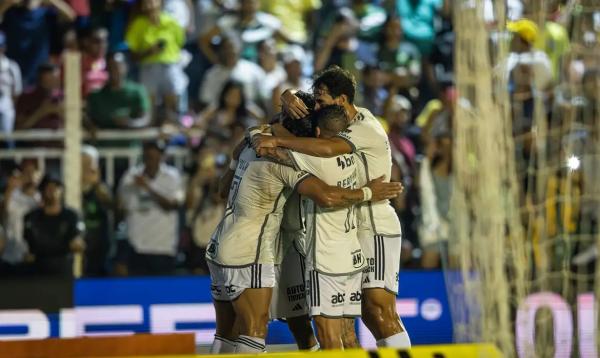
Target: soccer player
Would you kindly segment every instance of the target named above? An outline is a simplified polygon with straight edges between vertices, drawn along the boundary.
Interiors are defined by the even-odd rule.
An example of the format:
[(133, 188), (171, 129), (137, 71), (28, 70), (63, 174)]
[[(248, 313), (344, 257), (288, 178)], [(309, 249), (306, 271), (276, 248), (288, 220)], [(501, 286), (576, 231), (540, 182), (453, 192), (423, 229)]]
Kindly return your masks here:
[[(264, 352), (269, 306), (275, 279), (274, 251), (279, 231), (283, 207), (292, 190), (297, 190), (299, 194), (307, 196), (323, 207), (347, 207), (366, 199), (383, 200), (397, 196), (401, 189), (400, 183), (384, 183), (374, 180), (363, 189), (347, 189), (328, 185), (307, 173), (266, 160), (258, 156), (252, 148), (246, 148), (241, 152), (238, 163), (230, 166), (235, 170), (224, 217), (214, 232), (206, 254), (210, 269), (212, 284), (211, 288), (217, 317), (217, 332), (212, 352), (225, 350), (215, 348), (225, 342), (222, 338), (229, 340), (226, 350), (231, 351), (231, 341), (235, 338), (235, 352)], [(296, 136), (314, 136), (314, 127), (309, 118), (297, 120), (287, 120), (285, 127)], [(237, 329), (232, 328), (237, 321)]]
[[(335, 104), (343, 106), (351, 120), (347, 130), (335, 137), (326, 138), (273, 137), (258, 135), (253, 137), (254, 146), (258, 151), (265, 148), (282, 147), (297, 152), (315, 156), (330, 157), (353, 153), (357, 154), (361, 160), (362, 167), (361, 184), (383, 175), (388, 181), (391, 174), (391, 151), (387, 136), (381, 124), (367, 109), (358, 107), (353, 104), (356, 90), (356, 81), (350, 73), (334, 65), (320, 73), (314, 80), (313, 89), (318, 108)], [(378, 346), (410, 348), (410, 339), (396, 311), (396, 297), (398, 290), (398, 281), (401, 245), (401, 230), (399, 220), (394, 210), (387, 201), (382, 202), (367, 202), (358, 209), (359, 240), (368, 265), (363, 274), (362, 319), (376, 339)], [(282, 103), (286, 112), (295, 118), (302, 117), (307, 111), (304, 105), (289, 89), (282, 96)]]
[[(317, 337), (322, 349), (343, 349), (342, 339), (343, 317), (360, 317), (361, 305), (361, 290), (362, 272), (365, 262), (357, 235), (354, 207), (333, 209), (320, 207), (311, 199), (306, 209), (307, 234), (306, 239), (306, 267), (308, 302), (310, 306), (310, 313), (317, 327)], [(328, 158), (315, 157), (279, 149), (263, 149), (260, 153), (267, 152), (267, 156), (280, 162), (292, 165), (298, 170), (306, 171), (321, 179), (327, 184), (350, 189), (357, 187), (357, 164), (359, 160), (354, 153)], [(344, 107), (332, 105), (320, 109), (313, 114), (318, 125), (316, 133), (317, 137), (332, 138), (347, 127), (348, 123)]]

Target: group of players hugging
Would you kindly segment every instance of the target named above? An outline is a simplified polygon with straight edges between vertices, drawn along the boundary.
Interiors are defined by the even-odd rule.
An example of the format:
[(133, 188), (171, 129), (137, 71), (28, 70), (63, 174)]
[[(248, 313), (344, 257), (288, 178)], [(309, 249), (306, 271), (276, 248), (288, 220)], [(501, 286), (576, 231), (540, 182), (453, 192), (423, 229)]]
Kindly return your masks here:
[[(399, 220), (388, 200), (400, 195), (402, 184), (390, 181), (392, 163), (390, 147), (386, 133), (378, 120), (366, 109), (353, 105), (357, 83), (352, 75), (339, 67), (330, 67), (314, 78), (312, 94), (288, 91), (282, 95), (283, 108), (270, 125), (252, 128), (234, 151), (229, 169), (221, 181), (220, 194), (228, 199), (226, 210), (209, 243), (206, 254), (211, 276), (211, 290), (218, 324), (210, 353), (266, 352), (265, 340), (269, 319), (285, 319), (300, 349), (310, 350), (360, 347), (354, 329), (354, 319), (360, 316), (377, 341), (378, 346), (410, 348), (410, 340), (396, 311), (401, 245), (401, 230)], [(316, 338), (313, 331), (311, 318), (316, 328)]]

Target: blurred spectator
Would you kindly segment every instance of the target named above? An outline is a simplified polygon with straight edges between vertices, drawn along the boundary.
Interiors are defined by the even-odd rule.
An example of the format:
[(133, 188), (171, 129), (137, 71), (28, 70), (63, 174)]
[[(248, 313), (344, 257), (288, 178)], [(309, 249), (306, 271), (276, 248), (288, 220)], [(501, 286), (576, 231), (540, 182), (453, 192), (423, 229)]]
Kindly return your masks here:
[[(81, 28), (87, 26), (89, 21), (90, 11), (90, 7), (89, 0), (65, 0), (70, 6), (73, 10), (76, 16), (76, 22), (78, 27)], [(94, 0), (97, 1), (99, 0)]]
[(271, 101), (273, 90), (286, 80), (286, 73), (283, 67), (277, 60), (276, 42), (272, 39), (268, 39), (261, 42), (258, 47), (259, 52), (258, 55), (258, 62), (266, 75), (261, 83), (261, 104), (265, 108), (269, 109), (272, 108)]
[(126, 213), (126, 218), (128, 238), (132, 251), (129, 256), (129, 273), (133, 275), (168, 275), (174, 272), (176, 251), (178, 240), (178, 216), (177, 211), (184, 199), (184, 194), (179, 171), (163, 162), (164, 146), (159, 142), (148, 142), (144, 144), (143, 157), (143, 164), (129, 169), (122, 179), (119, 190), (119, 199)]
[(194, 11), (193, 7), (192, 0), (163, 0), (163, 10), (177, 20), (180, 26), (188, 33), (194, 33), (195, 27), (193, 12)]
[(129, 128), (137, 128), (146, 127), (150, 122), (150, 105), (148, 95), (144, 87), (127, 79), (128, 74), (128, 70), (125, 56), (121, 53), (112, 53), (107, 56), (107, 66), (109, 77), (108, 82), (100, 89), (90, 94), (87, 99), (87, 111), (91, 126), (104, 129)]
[(84, 271), (84, 276), (105, 276), (107, 272), (106, 267), (109, 248), (109, 229), (109, 212), (113, 204), (113, 199), (109, 189), (100, 179), (99, 154), (97, 150), (93, 147), (85, 144), (82, 148), (82, 156), (81, 160), (82, 170), (82, 211), (86, 229), (84, 238), (85, 242)]
[(564, 67), (563, 57), (569, 53), (570, 47), (569, 35), (566, 28), (561, 24), (555, 21), (556, 16), (560, 5), (558, 1), (550, 1), (546, 9), (546, 16), (544, 17), (544, 13), (540, 11), (530, 14), (536, 18), (536, 23), (543, 23), (545, 28), (540, 34), (535, 42), (534, 46), (547, 54), (551, 62), (552, 66), (553, 79), (557, 81)]
[(257, 46), (259, 42), (276, 36), (286, 39), (280, 31), (281, 27), (281, 22), (274, 16), (258, 11), (259, 7), (259, 0), (240, 0), (240, 7), (238, 13), (231, 15), (226, 15), (219, 18), (216, 25), (200, 36), (199, 45), (202, 51), (209, 61), (215, 64), (222, 63), (219, 54), (214, 51), (212, 46), (213, 38), (227, 34), (234, 36), (241, 42), (240, 54), (241, 58), (257, 63), (258, 59), (258, 51)]
[(9, 133), (13, 131), (15, 120), (15, 101), (22, 91), (22, 82), (20, 69), (16, 62), (10, 59), (5, 55), (6, 47), (6, 36), (0, 31), (0, 133)]
[(218, 194), (218, 187), (220, 176), (220, 172), (227, 161), (227, 156), (223, 153), (218, 153), (214, 148), (218, 147), (217, 143), (212, 143), (215, 139), (208, 137), (196, 154), (195, 162), (191, 172), (191, 178), (188, 183), (186, 194), (186, 221), (190, 229), (192, 240), (191, 248), (188, 254), (188, 264), (194, 274), (208, 274), (208, 269), (205, 259), (206, 248), (214, 231), (221, 219), (225, 208), (225, 202)]
[(411, 118), (412, 105), (406, 97), (399, 95), (393, 95), (387, 103), (385, 116), (390, 130), (388, 135), (391, 146), (393, 166), (393, 180), (402, 182), (404, 190), (392, 203), (397, 212), (400, 219), (403, 234), (402, 251), (403, 261), (411, 260), (412, 256), (412, 249), (418, 245), (417, 222), (417, 214), (419, 210), (419, 202), (418, 187), (415, 182), (417, 175), (417, 153), (415, 145), (410, 137), (413, 131), (410, 124)]
[[(6, 238), (5, 231), (2, 225), (0, 223), (0, 256), (2, 255), (6, 244)], [(1, 269), (0, 269), (1, 272), (3, 270)]]
[(520, 65), (523, 70), (521, 74), (527, 78), (520, 78), (519, 81), (528, 82), (532, 86), (539, 90), (546, 90), (551, 85), (553, 76), (551, 64), (547, 55), (543, 52), (533, 48), (533, 44), (537, 41), (538, 35), (538, 27), (533, 21), (526, 19), (521, 19), (517, 21), (508, 23), (507, 28), (513, 35), (511, 42), (510, 51), (507, 61), (503, 69), (504, 75), (508, 77), (516, 67)]
[(211, 0), (196, 0), (195, 13), (196, 34), (199, 36), (207, 32), (215, 26), (220, 18), (224, 14), (233, 12), (238, 5), (238, 0), (221, 0), (217, 1)]
[(237, 143), (244, 133), (247, 128), (258, 124), (263, 121), (264, 117), (262, 111), (246, 99), (243, 89), (243, 85), (238, 82), (229, 80), (225, 85), (220, 93), (217, 107), (210, 106), (198, 115), (197, 126), (204, 129), (208, 134), (217, 136), (230, 143)]
[(397, 0), (397, 13), (402, 20), (402, 26), (406, 39), (416, 45), (419, 49), (422, 55), (426, 56), (430, 55), (435, 37), (435, 29), (434, 25), (437, 12), (442, 8), (443, 0)]
[(38, 184), (40, 177), (40, 173), (37, 167), (37, 162), (33, 160), (23, 160), (19, 168), (12, 173), (8, 180), (4, 195), (3, 206), (4, 220), (6, 232), (5, 252), (0, 256), (0, 261), (4, 263), (6, 271), (17, 271), (19, 265), (23, 260), (28, 248), (23, 236), (24, 230), (23, 224), (25, 215), (40, 205), (40, 195), (38, 191)]
[(167, 115), (159, 120), (176, 120), (180, 110), (179, 105), (180, 98), (185, 94), (188, 81), (180, 63), (182, 46), (186, 43), (184, 31), (174, 18), (161, 10), (161, 0), (142, 0), (142, 14), (136, 17), (129, 26), (126, 36), (127, 43), (135, 60), (140, 63), (140, 81), (149, 92), (154, 108), (163, 105)]
[(256, 64), (244, 59), (239, 59), (240, 44), (234, 36), (223, 34), (218, 47), (219, 63), (210, 68), (206, 73), (200, 89), (200, 100), (203, 104), (216, 106), (218, 103), (218, 98), (226, 82), (231, 79), (242, 83), (244, 87), (244, 92), (247, 100), (257, 103), (260, 99), (260, 92), (261, 84), (264, 79), (264, 71)]
[[(429, 61), (425, 61), (424, 66), (424, 70), (429, 87), (432, 91), (433, 96), (439, 96), (441, 90), (440, 83), (445, 82), (454, 82), (454, 54), (455, 34), (452, 21), (454, 1), (449, 0), (445, 0), (441, 18), (442, 25), (436, 36), (431, 53), (429, 57)], [(424, 92), (419, 100), (422, 102), (431, 98), (425, 98)]]
[(91, 13), (89, 26), (93, 28), (106, 28), (109, 34), (108, 41), (109, 45), (108, 47), (111, 52), (126, 50), (127, 46), (124, 40), (131, 5), (133, 2), (129, 0), (94, 0), (90, 2)]
[(106, 29), (102, 28), (91, 29), (91, 31), (83, 37), (83, 51), (81, 59), (82, 73), (82, 94), (84, 98), (92, 91), (101, 88), (108, 79), (108, 75), (105, 57), (106, 55), (108, 43), (107, 44), (108, 33)]
[(433, 269), (440, 268), (440, 256), (449, 238), (450, 222), (450, 203), (452, 187), (452, 142), (451, 133), (447, 131), (435, 131), (426, 143), (426, 155), (422, 162), (419, 177), (420, 198), (422, 216), (420, 230), (420, 241), (423, 251), (421, 266), (426, 269)]
[(301, 90), (309, 93), (311, 86), (311, 81), (303, 75), (302, 68), (303, 63), (306, 58), (306, 55), (302, 47), (295, 45), (290, 45), (283, 52), (282, 57), (284, 68), (286, 73), (286, 77), (283, 83), (273, 89), (272, 98), (272, 113), (278, 113), (281, 109), (281, 105), (280, 96), (286, 89)]
[(38, 69), (38, 77), (36, 86), (30, 90), (24, 93), (18, 98), (16, 106), (16, 119), (15, 128), (20, 129), (42, 128), (53, 129), (63, 128), (64, 122), (64, 107), (62, 95), (60, 88), (60, 71), (57, 66), (50, 64), (43, 64)]
[(383, 25), (386, 19), (386, 14), (385, 10), (374, 2), (369, 0), (352, 0), (352, 9), (358, 20), (359, 26), (358, 38), (363, 41), (373, 42), (377, 41)]
[(350, 8), (342, 8), (336, 13), (333, 24), (331, 28), (317, 46), (319, 50), (315, 55), (315, 62), (314, 67), (315, 71), (319, 71), (332, 65), (337, 65), (352, 72), (356, 68), (355, 64), (357, 60), (357, 52), (359, 45), (357, 37), (359, 26), (358, 20)]
[(421, 55), (417, 47), (413, 44), (404, 40), (402, 26), (399, 18), (395, 16), (389, 16), (384, 23), (377, 52), (377, 57), (380, 68), (387, 73), (391, 80), (395, 81), (395, 87), (404, 88), (418, 83), (421, 73)]
[(385, 89), (383, 75), (382, 71), (375, 65), (366, 65), (362, 71), (362, 79), (357, 98), (357, 104), (368, 109), (376, 116), (383, 116), (384, 112), (384, 104), (388, 97), (388, 91)]
[[(51, 35), (56, 25), (55, 11), (69, 21), (75, 20), (75, 14), (69, 5), (62, 0), (49, 0), (45, 2), (41, 0), (5, 0), (0, 5), (0, 16), (2, 20), (1, 26), (7, 37), (7, 55), (19, 64), (23, 77), (23, 82), (28, 86), (35, 81), (36, 72), (39, 66), (48, 61)], [(44, 4), (48, 2), (49, 6)]]
[(84, 224), (80, 220), (76, 212), (63, 206), (63, 185), (59, 179), (46, 176), (40, 185), (40, 190), (42, 197), (42, 207), (34, 210), (25, 216), (24, 225), (24, 237), (29, 247), (29, 253), (25, 261), (32, 262), (36, 273), (46, 275), (59, 275), (65, 277), (72, 276), (72, 258), (70, 254), (74, 252), (80, 252), (84, 250), (85, 244), (81, 237), (84, 231)]
[(266, 12), (272, 14), (280, 20), (282, 25), (281, 31), (286, 34), (290, 41), (300, 44), (306, 44), (309, 38), (309, 34), (310, 30), (315, 23), (315, 10), (321, 7), (321, 0), (283, 0), (277, 1), (265, 0), (261, 0), (261, 9)]

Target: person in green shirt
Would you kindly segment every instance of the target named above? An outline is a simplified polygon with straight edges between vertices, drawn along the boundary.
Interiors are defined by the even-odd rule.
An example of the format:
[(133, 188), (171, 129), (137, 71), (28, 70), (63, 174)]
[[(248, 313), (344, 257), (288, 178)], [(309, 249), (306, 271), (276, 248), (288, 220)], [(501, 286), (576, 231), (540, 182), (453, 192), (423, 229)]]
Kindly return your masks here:
[(150, 106), (149, 96), (143, 86), (134, 82), (127, 80), (127, 74), (128, 70), (125, 57), (122, 53), (112, 53), (107, 56), (107, 66), (109, 74), (109, 80), (102, 88), (91, 93), (87, 99), (87, 112), (89, 124), (92, 128), (108, 129), (139, 128), (147, 127), (150, 123), (150, 118), (149, 114)]
[(154, 107), (163, 105), (166, 112), (167, 120), (176, 120), (180, 110), (180, 99), (185, 95), (188, 84), (188, 79), (183, 70), (181, 62), (181, 52), (185, 42), (185, 32), (176, 19), (162, 10), (161, 0), (146, 0), (141, 2), (142, 13), (133, 19), (129, 25), (125, 38), (133, 59), (140, 64), (140, 81), (148, 91)]

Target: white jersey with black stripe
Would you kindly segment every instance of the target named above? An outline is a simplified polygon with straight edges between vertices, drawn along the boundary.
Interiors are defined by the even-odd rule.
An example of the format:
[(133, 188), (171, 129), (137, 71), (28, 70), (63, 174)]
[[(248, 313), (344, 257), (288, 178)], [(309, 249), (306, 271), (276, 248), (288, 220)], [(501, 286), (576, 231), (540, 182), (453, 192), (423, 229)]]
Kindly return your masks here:
[[(348, 142), (360, 159), (362, 165), (359, 166), (359, 185), (363, 186), (370, 180), (383, 176), (385, 181), (389, 181), (391, 176), (392, 159), (390, 146), (387, 134), (381, 124), (368, 109), (357, 107), (358, 112), (347, 129), (337, 135)], [(374, 235), (389, 236), (401, 236), (400, 222), (397, 215), (388, 200), (373, 203), (369, 202), (361, 205), (358, 211), (358, 220), (359, 230), (370, 230)]]
[(288, 198), (284, 207), (283, 216), (280, 228), (280, 239), (276, 249), (275, 260), (275, 264), (281, 264), (288, 250), (294, 247), (303, 256), (305, 256), (304, 246), (305, 234), (306, 232), (303, 212), (304, 212), (301, 198), (297, 191), (294, 191)]
[[(364, 257), (358, 240), (354, 206), (342, 209), (326, 208), (319, 207), (311, 200), (307, 200), (306, 213), (306, 237), (305, 244), (307, 269), (314, 270), (326, 275), (345, 275), (360, 271), (364, 264)], [(320, 158), (289, 151), (297, 170), (310, 173), (329, 185), (352, 189), (357, 188), (357, 166), (358, 158), (353, 154), (348, 154), (332, 158)]]
[(252, 148), (247, 148), (241, 153), (230, 190), (229, 196), (224, 216), (212, 236), (207, 249), (206, 258), (214, 264), (229, 267), (243, 267), (255, 264), (273, 264), (275, 260), (275, 254), (283, 212), (284, 205), (298, 183), (310, 174), (257, 157), (256, 153)]

